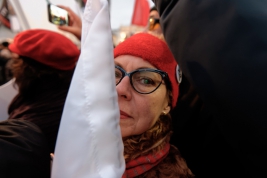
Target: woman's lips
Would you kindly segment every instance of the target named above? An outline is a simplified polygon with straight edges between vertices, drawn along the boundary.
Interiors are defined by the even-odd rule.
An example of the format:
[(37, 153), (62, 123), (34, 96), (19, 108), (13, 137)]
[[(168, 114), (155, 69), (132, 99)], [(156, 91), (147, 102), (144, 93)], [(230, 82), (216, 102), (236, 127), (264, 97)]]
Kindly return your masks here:
[(127, 119), (131, 117), (126, 113), (120, 110), (120, 119)]

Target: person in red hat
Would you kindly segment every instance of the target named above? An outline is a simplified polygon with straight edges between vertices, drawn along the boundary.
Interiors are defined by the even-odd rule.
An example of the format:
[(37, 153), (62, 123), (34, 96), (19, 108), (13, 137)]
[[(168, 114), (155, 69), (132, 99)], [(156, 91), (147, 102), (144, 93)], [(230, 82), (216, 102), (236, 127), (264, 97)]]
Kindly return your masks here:
[(176, 147), (172, 146), (169, 142), (172, 132), (170, 111), (175, 107), (179, 93), (179, 84), (177, 78), (177, 64), (166, 43), (157, 37), (146, 33), (139, 33), (127, 39), (121, 43), (114, 49), (116, 89), (118, 94), (118, 100), (120, 111), (120, 121), (121, 133), (123, 138), (124, 148), (124, 155), (126, 163), (126, 170), (122, 178), (131, 177), (144, 177), (148, 178), (165, 177), (182, 177), (187, 178), (194, 177), (192, 173)]
[(15, 84), (18, 89), (18, 93), (10, 104), (8, 110), (9, 116), (9, 120), (17, 119), (18, 120), (26, 120), (31, 122), (38, 126), (44, 134), (48, 142), (49, 150), (50, 152), (54, 152), (56, 140), (63, 108), (70, 84), (76, 63), (78, 59), (80, 52), (73, 42), (64, 36), (58, 33), (46, 30), (38, 29), (23, 31), (16, 36), (13, 43), (8, 46), (13, 55), (12, 62), (12, 70), (15, 80)]

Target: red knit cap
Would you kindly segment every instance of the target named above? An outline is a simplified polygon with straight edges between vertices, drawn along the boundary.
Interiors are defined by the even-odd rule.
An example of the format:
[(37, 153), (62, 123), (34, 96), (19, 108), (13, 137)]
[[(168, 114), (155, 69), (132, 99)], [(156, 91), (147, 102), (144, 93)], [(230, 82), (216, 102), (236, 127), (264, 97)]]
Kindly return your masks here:
[(176, 77), (176, 70), (177, 64), (173, 56), (166, 43), (158, 38), (152, 35), (145, 33), (138, 33), (127, 39), (123, 42), (118, 45), (114, 50), (114, 58), (115, 58), (122, 55), (130, 55), (134, 56), (139, 57), (147, 61), (158, 69), (168, 73), (168, 76), (170, 80), (172, 87), (172, 96), (173, 94), (172, 108), (174, 108), (178, 99), (179, 89), (178, 83)]
[(80, 52), (74, 43), (70, 40), (64, 36), (58, 33), (52, 31), (37, 29), (33, 30), (29, 30), (22, 32), (15, 36), (13, 43), (9, 45), (9, 49), (13, 52), (21, 56), (27, 57), (37, 61), (43, 64), (59, 70), (70, 70), (74, 68), (78, 59)]

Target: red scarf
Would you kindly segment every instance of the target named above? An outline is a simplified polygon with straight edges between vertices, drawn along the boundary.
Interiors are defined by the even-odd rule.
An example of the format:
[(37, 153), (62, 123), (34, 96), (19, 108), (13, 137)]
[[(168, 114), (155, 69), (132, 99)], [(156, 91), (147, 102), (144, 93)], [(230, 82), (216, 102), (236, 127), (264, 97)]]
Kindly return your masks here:
[(168, 155), (170, 147), (170, 145), (168, 142), (162, 150), (158, 152), (154, 155), (150, 154), (152, 155), (141, 156), (135, 159), (130, 161), (131, 162), (126, 163), (126, 170), (123, 175), (122, 178), (132, 178), (140, 175), (146, 172), (155, 166), (159, 163)]

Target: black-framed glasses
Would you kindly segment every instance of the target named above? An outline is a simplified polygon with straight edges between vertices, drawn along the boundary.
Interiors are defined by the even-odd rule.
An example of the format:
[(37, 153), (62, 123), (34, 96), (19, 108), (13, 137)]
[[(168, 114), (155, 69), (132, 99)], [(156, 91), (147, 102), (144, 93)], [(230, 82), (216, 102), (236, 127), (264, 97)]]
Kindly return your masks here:
[(145, 69), (141, 69), (135, 70), (131, 72), (127, 73), (125, 70), (118, 66), (115, 66), (115, 81), (117, 86), (125, 76), (128, 76), (130, 79), (130, 83), (134, 90), (141, 94), (149, 94), (157, 90), (162, 83), (164, 79), (168, 76), (166, 72), (160, 70), (154, 69), (148, 69), (150, 68)]
[(160, 24), (160, 19), (152, 17), (150, 17), (148, 21), (148, 29), (150, 30), (154, 30), (157, 24)]

